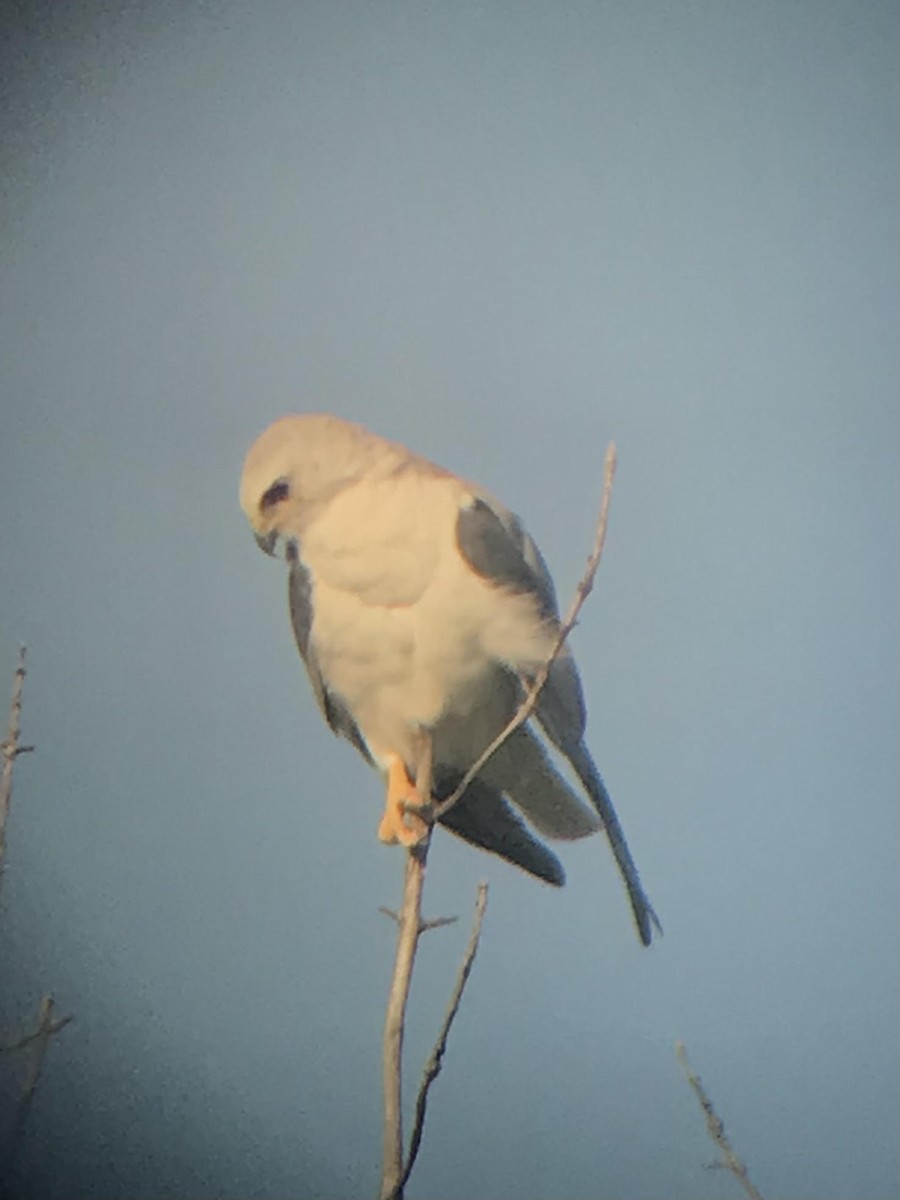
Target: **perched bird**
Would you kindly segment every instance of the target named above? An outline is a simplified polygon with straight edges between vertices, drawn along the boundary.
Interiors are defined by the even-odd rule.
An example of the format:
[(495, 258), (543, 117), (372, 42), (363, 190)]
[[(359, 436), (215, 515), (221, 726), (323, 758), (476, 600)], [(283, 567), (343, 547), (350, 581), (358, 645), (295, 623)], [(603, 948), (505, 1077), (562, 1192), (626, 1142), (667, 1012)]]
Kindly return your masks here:
[[(387, 779), (386, 807), (378, 832), (382, 841), (413, 845), (424, 836), (426, 825), (415, 808), (451, 795), (468, 768), (514, 714), (529, 683), (550, 656), (560, 621), (555, 592), (545, 561), (516, 516), (484, 490), (358, 425), (326, 414), (282, 416), (262, 433), (246, 454), (239, 499), (260, 547), (269, 555), (282, 551), (289, 565), (289, 605), (294, 634), (320, 708), (332, 730), (350, 741)], [(511, 734), (440, 822), (456, 834), (556, 886), (565, 882), (561, 863), (541, 839), (576, 839), (604, 829), (626, 887), (641, 941), (648, 945), (658, 921), (644, 892), (608, 792), (584, 742), (585, 710), (579, 675), (566, 646), (553, 664), (531, 722)], [(433, 797), (419, 796), (414, 773), (426, 737), (431, 737)], [(549, 759), (541, 731), (570, 763), (591, 805), (586, 805)]]

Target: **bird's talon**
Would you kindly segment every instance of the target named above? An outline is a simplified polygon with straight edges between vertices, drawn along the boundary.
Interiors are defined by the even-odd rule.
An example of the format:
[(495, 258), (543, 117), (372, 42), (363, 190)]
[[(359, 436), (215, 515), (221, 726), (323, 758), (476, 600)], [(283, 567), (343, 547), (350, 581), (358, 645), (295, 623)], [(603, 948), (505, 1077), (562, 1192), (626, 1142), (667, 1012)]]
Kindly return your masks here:
[(426, 838), (431, 824), (422, 814), (431, 808), (430, 803), (423, 802), (408, 775), (403, 760), (397, 755), (389, 755), (387, 762), (387, 780), (388, 784), (385, 810), (378, 831), (379, 839), (388, 844), (400, 844), (408, 848), (418, 845)]
[(418, 806), (411, 797), (399, 801), (389, 798), (378, 831), (379, 840), (388, 844), (399, 844), (409, 848), (420, 844), (428, 834), (429, 824), (420, 817), (416, 810)]

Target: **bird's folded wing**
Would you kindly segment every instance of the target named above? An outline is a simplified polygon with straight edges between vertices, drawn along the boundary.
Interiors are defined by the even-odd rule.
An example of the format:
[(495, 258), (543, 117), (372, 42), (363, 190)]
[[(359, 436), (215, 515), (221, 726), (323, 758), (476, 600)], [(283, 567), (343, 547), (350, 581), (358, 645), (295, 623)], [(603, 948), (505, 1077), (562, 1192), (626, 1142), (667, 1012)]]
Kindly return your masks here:
[[(495, 854), (554, 886), (562, 886), (565, 881), (565, 873), (558, 859), (529, 829), (499, 793), (481, 780), (475, 779), (463, 795), (441, 820), (441, 824), (467, 841)], [(434, 797), (439, 800), (451, 795), (462, 777), (461, 773), (441, 770), (435, 781)]]

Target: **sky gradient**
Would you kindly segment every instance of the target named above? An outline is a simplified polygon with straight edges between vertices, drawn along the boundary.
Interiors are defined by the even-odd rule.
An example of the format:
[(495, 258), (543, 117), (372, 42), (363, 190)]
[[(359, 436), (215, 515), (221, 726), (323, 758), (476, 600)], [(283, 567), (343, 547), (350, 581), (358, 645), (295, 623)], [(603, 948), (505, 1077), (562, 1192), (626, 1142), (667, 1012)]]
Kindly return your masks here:
[[(23, 642), (29, 649), (23, 734), (38, 750), (18, 762), (0, 917), (0, 1024), (13, 1032), (47, 990), (76, 1018), (53, 1045), (22, 1153), (16, 1195), (51, 1199), (357, 1197), (375, 1194), (380, 1148), (379, 1040), (395, 932), (377, 908), (398, 903), (403, 860), (376, 840), (381, 781), (323, 726), (290, 637), (284, 567), (259, 555), (236, 501), (242, 455), (261, 429), (282, 412), (326, 410), (367, 424), (486, 486), (520, 514), (544, 551), (566, 605), (590, 548), (607, 442), (620, 457), (605, 558), (572, 642), (584, 677), (592, 744), (666, 937), (641, 950), (609, 854), (598, 838), (562, 849), (570, 882), (558, 893), (440, 834), (430, 860), (425, 909), (464, 918), (425, 940), (415, 980), (408, 1046), (411, 1082), (429, 1050), (465, 942), (477, 881), (491, 882), (482, 947), (434, 1099), (410, 1199), (721, 1200), (738, 1192), (725, 1174), (703, 1170), (715, 1153), (673, 1053), (682, 1038), (767, 1200), (894, 1200), (898, 1190), (898, 713), (897, 6), (885, 3), (211, 4), (27, 5), (2, 37), (0, 241), (1, 698)], [(8, 1114), (19, 1078), (6, 1070), (1, 1116)]]

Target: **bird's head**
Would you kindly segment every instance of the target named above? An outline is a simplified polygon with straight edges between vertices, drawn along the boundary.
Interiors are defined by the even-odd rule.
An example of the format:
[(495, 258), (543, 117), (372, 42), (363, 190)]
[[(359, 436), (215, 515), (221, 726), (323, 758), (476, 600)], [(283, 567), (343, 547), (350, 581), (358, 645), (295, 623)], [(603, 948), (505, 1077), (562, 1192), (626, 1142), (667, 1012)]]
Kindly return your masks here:
[(268, 554), (276, 555), (280, 543), (297, 543), (317, 511), (344, 488), (358, 480), (377, 452), (376, 438), (361, 426), (324, 414), (285, 415), (266, 428), (252, 445), (245, 459), (240, 486), (240, 502), (259, 546)]

